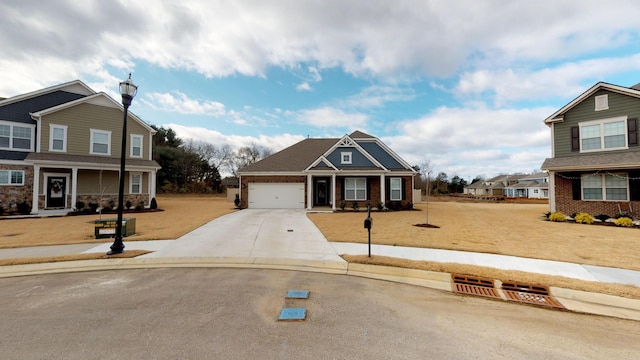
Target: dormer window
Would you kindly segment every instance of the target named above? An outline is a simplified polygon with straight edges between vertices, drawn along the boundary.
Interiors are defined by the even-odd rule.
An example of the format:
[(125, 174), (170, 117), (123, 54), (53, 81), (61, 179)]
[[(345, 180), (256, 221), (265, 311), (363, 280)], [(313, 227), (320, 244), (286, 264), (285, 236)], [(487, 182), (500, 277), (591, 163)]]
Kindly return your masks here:
[(342, 152), (341, 155), (341, 164), (352, 164), (352, 153), (350, 152)]
[(606, 94), (604, 95), (600, 95), (595, 97), (595, 111), (598, 111), (605, 110), (609, 109), (608, 104), (608, 95)]

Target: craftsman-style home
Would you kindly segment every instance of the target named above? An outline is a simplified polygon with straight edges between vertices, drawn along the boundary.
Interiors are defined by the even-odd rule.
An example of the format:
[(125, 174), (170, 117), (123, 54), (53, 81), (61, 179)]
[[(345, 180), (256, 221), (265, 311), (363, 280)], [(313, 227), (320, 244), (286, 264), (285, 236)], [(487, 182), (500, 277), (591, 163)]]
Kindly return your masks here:
[(307, 138), (256, 163), (239, 170), (240, 184), (240, 196), (242, 207), (255, 208), (295, 208), (308, 209), (327, 207), (334, 210), (338, 207), (366, 207), (368, 203), (374, 208), (380, 205), (395, 209), (412, 207), (413, 201), (414, 176), (417, 172), (379, 139), (359, 131), (339, 138)]

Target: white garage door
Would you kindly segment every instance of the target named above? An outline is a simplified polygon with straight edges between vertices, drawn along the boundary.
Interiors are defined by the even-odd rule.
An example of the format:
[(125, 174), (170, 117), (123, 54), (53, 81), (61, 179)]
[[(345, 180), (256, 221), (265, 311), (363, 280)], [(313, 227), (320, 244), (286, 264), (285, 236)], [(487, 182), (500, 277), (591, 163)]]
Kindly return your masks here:
[(265, 208), (294, 208), (303, 209), (305, 196), (304, 189), (304, 183), (250, 183), (248, 192), (249, 202), (248, 207), (256, 209)]

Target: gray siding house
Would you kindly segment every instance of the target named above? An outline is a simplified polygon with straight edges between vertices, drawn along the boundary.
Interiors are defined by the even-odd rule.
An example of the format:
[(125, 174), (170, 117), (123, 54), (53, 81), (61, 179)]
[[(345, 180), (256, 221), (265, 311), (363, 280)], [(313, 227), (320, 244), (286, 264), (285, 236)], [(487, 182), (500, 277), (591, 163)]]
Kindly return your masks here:
[(582, 94), (544, 120), (551, 130), (552, 143), (551, 144), (552, 156), (545, 160), (541, 168), (549, 173), (549, 195), (551, 211), (560, 211), (566, 214), (583, 211), (595, 215), (604, 214), (613, 216), (621, 212), (637, 212), (640, 208), (640, 148), (638, 144), (638, 119), (640, 115), (640, 84), (630, 88), (599, 82)]
[[(117, 202), (123, 110), (122, 105), (104, 93), (97, 93), (82, 82), (77, 80), (36, 91), (0, 100), (0, 206), (6, 210), (15, 210), (16, 204), (22, 202), (30, 203), (34, 214), (43, 209), (74, 209), (79, 201), (86, 203), (95, 202), (101, 206), (111, 201)], [(156, 131), (135, 115), (129, 112), (128, 119), (125, 188), (125, 200), (131, 201), (134, 206), (142, 202), (147, 206), (156, 194), (156, 172), (160, 167), (152, 158), (152, 137)]]
[(374, 209), (380, 202), (391, 209), (407, 207), (413, 202), (414, 177), (417, 173), (411, 166), (377, 138), (359, 131), (340, 138), (308, 138), (245, 168), (239, 170), (241, 206), (251, 208), (301, 208), (328, 207), (334, 210), (342, 203), (351, 208), (354, 203), (359, 207), (366, 207), (368, 201)]

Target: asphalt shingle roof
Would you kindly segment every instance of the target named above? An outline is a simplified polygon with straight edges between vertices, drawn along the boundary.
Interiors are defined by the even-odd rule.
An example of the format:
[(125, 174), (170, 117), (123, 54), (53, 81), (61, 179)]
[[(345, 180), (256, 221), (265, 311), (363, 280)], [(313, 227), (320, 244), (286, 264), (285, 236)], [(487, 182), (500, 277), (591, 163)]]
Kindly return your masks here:
[(303, 171), (340, 140), (336, 138), (322, 139), (316, 139), (308, 138), (261, 160), (255, 163), (238, 170), (239, 173), (248, 172), (274, 172)]
[(621, 169), (626, 168), (640, 168), (640, 152), (620, 152), (618, 153), (585, 155), (551, 158), (547, 158), (542, 165), (541, 168), (545, 170), (592, 170), (602, 168), (614, 169), (617, 168)]

